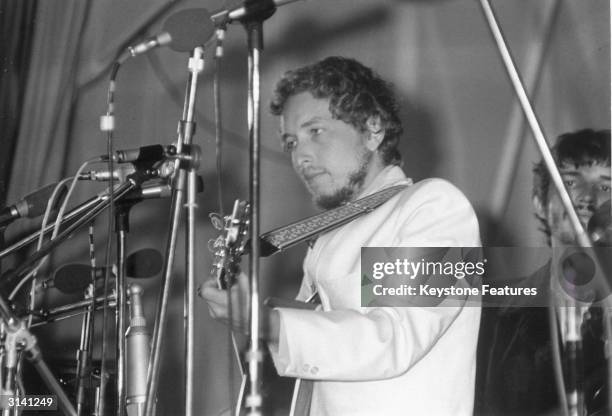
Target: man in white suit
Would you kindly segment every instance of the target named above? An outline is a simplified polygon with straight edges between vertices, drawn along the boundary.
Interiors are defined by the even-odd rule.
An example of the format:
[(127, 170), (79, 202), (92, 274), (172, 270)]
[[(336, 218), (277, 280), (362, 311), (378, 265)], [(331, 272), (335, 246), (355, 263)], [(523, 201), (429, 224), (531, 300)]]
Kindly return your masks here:
[[(281, 138), (285, 150), (290, 153), (293, 166), (320, 208), (330, 209), (394, 185), (405, 184), (409, 186), (375, 210), (341, 227), (320, 236), (309, 250), (304, 261), (304, 276), (297, 300), (306, 300), (316, 291), (322, 304), (317, 310), (278, 308), (265, 310), (266, 335), (278, 374), (314, 381), (309, 411), (310, 415), (471, 415), (473, 406), (475, 358), (480, 312), (478, 307), (361, 307), (360, 247), (429, 247), (472, 247), (480, 245), (477, 219), (470, 204), (461, 192), (448, 182), (438, 179), (429, 179), (413, 184), (399, 166), (401, 158), (397, 148), (402, 131), (391, 86), (369, 69), (353, 59), (330, 57), (314, 64), (286, 73), (277, 85), (271, 108), (273, 114), (280, 116)], [(228, 319), (227, 296), (211, 282), (205, 285), (203, 292), (213, 316), (219, 319)], [(235, 310), (233, 325), (244, 326), (245, 317)], [(246, 286), (243, 278), (235, 288), (237, 302)]]

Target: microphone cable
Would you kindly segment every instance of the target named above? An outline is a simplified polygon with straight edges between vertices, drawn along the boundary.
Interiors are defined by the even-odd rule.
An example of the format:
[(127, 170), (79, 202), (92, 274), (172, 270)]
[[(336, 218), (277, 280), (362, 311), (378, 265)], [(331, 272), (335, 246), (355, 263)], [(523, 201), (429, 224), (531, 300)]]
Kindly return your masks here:
[[(29, 310), (33, 311), (36, 303), (36, 281), (35, 277), (38, 271), (50, 256), (44, 256), (34, 268), (22, 278), (9, 295), (9, 301), (13, 299), (23, 285), (33, 276), (32, 283), (27, 301)], [(55, 187), (47, 203), (41, 226), (41, 230), (37, 246), (37, 251), (40, 250), (44, 240), (44, 230), (49, 219), (52, 209), (56, 204), (56, 200), (61, 197), (63, 189), (66, 183), (74, 179), (72, 177), (68, 177), (59, 182)], [(19, 354), (15, 375), (18, 391), (24, 392), (26, 391), (23, 385), (22, 373), (23, 365), (22, 365), (24, 354)], [(26, 322), (26, 328), (30, 328), (32, 323), (33, 315), (29, 314)], [(64, 203), (68, 200), (69, 194), (64, 195)], [(86, 163), (80, 168), (82, 169), (88, 164)], [(57, 234), (54, 229), (55, 235)]]
[[(53, 206), (55, 206), (57, 198), (61, 193), (62, 188), (69, 182), (71, 182), (69, 189), (64, 198), (56, 218), (54, 228), (50, 240), (53, 240), (59, 232), (59, 227), (71, 196), (78, 181), (79, 176), (90, 163), (99, 162), (99, 158), (94, 158), (84, 162), (79, 168), (75, 176), (69, 177), (64, 179), (57, 184), (47, 204), (40, 231), (37, 244), (37, 252), (42, 247), (44, 239), (44, 229), (46, 228)], [(41, 259), (35, 267), (20, 280), (18, 284), (14, 287), (9, 296), (9, 300), (13, 300), (16, 295), (21, 288), (31, 277), (35, 277), (41, 267), (45, 264), (49, 257), (49, 254)], [(29, 319), (28, 326), (31, 324)]]

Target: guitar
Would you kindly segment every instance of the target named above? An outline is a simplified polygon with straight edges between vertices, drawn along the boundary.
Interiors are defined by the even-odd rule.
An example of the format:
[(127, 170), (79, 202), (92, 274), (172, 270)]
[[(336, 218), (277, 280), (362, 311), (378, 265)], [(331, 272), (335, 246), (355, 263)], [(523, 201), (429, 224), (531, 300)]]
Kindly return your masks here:
[[(217, 287), (221, 290), (226, 290), (236, 284), (236, 277), (240, 272), (240, 260), (245, 251), (246, 239), (248, 232), (250, 207), (247, 201), (235, 200), (231, 215), (223, 217), (217, 213), (211, 213), (209, 217), (214, 228), (222, 232), (217, 238), (209, 241), (209, 250), (213, 253), (214, 257), (210, 275), (217, 283)], [(234, 414), (239, 416), (246, 389), (248, 379), (245, 365), (241, 359), (241, 354), (233, 331), (231, 337), (233, 350), (239, 368), (241, 381)]]
[(215, 213), (210, 214), (210, 218), (214, 227), (223, 232), (214, 240), (209, 241), (209, 248), (214, 255), (213, 265), (210, 276), (216, 280), (219, 289), (225, 290), (234, 285), (236, 280), (236, 276), (240, 271), (240, 260), (245, 251), (247, 241), (249, 222), (250, 206), (246, 201), (236, 200), (233, 207), (232, 214), (223, 218), (219, 214)]
[[(209, 250), (213, 253), (214, 257), (210, 275), (217, 283), (219, 289), (226, 290), (232, 287), (236, 282), (236, 278), (240, 271), (240, 264), (241, 256), (249, 252), (249, 243), (247, 239), (249, 231), (249, 220), (250, 208), (248, 202), (236, 200), (233, 207), (231, 215), (223, 217), (215, 212), (209, 215), (214, 228), (222, 232), (217, 238), (209, 241)], [(232, 332), (232, 345), (240, 372), (241, 381), (235, 407), (233, 411), (235, 416), (239, 416), (242, 412), (248, 377), (245, 363), (241, 359), (241, 351)], [(278, 306), (304, 308), (308, 303), (270, 298), (266, 303), (270, 307)], [(290, 415), (294, 415), (295, 404), (300, 383), (298, 378), (293, 389), (293, 394), (290, 406)], [(270, 374), (275, 372), (272, 365), (266, 365), (263, 372)], [(307, 309), (314, 309), (314, 306), (308, 306)], [(270, 393), (263, 392), (266, 397)], [(282, 390), (285, 386), (280, 386)], [(309, 401), (309, 396), (305, 399)]]

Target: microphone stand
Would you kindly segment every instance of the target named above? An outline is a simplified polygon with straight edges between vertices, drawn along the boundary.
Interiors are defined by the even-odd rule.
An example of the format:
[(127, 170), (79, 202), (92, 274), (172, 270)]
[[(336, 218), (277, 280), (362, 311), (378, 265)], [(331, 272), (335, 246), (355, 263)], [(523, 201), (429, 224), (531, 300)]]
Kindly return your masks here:
[[(260, 227), (260, 94), (260, 55), (263, 48), (263, 22), (275, 13), (276, 7), (273, 1), (269, 0), (247, 2), (250, 6), (259, 8), (241, 20), (247, 32), (248, 56), (248, 127), (250, 146), (250, 180), (249, 189), (250, 211), (249, 225), (251, 241), (259, 241)], [(248, 377), (249, 393), (246, 398), (245, 403), (249, 416), (260, 416), (263, 402), (260, 385), (263, 357), (260, 341), (260, 307), (259, 284), (260, 250), (259, 244), (253, 244), (249, 258), (250, 320), (250, 344), (246, 355), (248, 370)]]
[[(40, 351), (37, 346), (35, 338), (26, 327), (24, 322), (19, 321), (0, 291), (0, 316), (4, 319), (7, 336), (7, 345), (12, 348), (10, 341), (15, 343), (15, 348), (22, 348), (28, 351), (27, 357), (35, 366), (44, 382), (58, 395), (60, 407), (65, 413), (77, 416), (76, 411), (42, 359)], [(29, 257), (27, 261), (22, 264), (8, 275), (4, 280), (10, 282), (28, 272), (31, 266), (50, 253), (67, 239), (80, 227), (90, 222), (110, 204), (111, 197), (99, 201), (61, 232), (53, 240), (49, 241)], [(139, 186), (152, 175), (152, 170), (138, 171), (128, 177), (128, 181), (116, 187), (111, 193), (116, 201), (120, 199)], [(12, 389), (15, 365), (16, 367), (16, 352), (7, 354), (6, 359), (7, 363), (6, 380), (5, 387)]]
[[(16, 269), (9, 273), (4, 279), (4, 281), (10, 282), (27, 273), (31, 266), (52, 252), (57, 247), (70, 237), (78, 228), (88, 223), (102, 212), (110, 203), (110, 198), (101, 200), (79, 218), (58, 234), (56, 238), (45, 243), (39, 250), (34, 253), (23, 263)], [(146, 172), (136, 172), (130, 175), (128, 181), (118, 186), (112, 191), (115, 201), (120, 199), (134, 189), (140, 186), (144, 180), (148, 179)]]
[(94, 223), (92, 222), (89, 227), (89, 241), (90, 263), (91, 268), (90, 277), (90, 282), (84, 293), (84, 300), (88, 301), (82, 321), (80, 345), (77, 355), (76, 390), (77, 415), (81, 416), (85, 410), (86, 396), (85, 377), (87, 377), (89, 387), (91, 390), (91, 364), (93, 324), (94, 324), (93, 314), (95, 309), (95, 293), (96, 273), (95, 252), (94, 229)]
[[(251, 241), (259, 241), (260, 227), (260, 83), (260, 53), (263, 48), (263, 23), (259, 20), (248, 22), (243, 22), (246, 30), (249, 53), (248, 58), (248, 126), (250, 146), (250, 176), (249, 193), (250, 207), (250, 235)], [(260, 327), (259, 268), (260, 251), (258, 244), (253, 244), (249, 260), (250, 318), (250, 344), (246, 355), (248, 370), (248, 380), (249, 392), (246, 397), (245, 404), (249, 416), (261, 415), (262, 396), (259, 388), (263, 358), (260, 342)]]
[[(247, 100), (249, 143), (249, 164), (250, 168), (249, 179), (249, 194), (250, 206), (249, 231), (251, 241), (259, 241), (260, 227), (260, 97), (260, 55), (263, 48), (263, 22), (275, 13), (277, 4), (281, 5), (291, 1), (255, 0), (246, 0), (242, 11), (243, 15), (238, 20), (244, 25), (247, 35), (248, 59), (248, 96)], [(253, 244), (249, 258), (250, 336), (250, 344), (246, 355), (248, 370), (248, 378), (249, 392), (245, 404), (248, 409), (248, 416), (261, 416), (262, 398), (259, 388), (263, 357), (260, 342), (260, 318), (259, 271), (260, 249), (259, 244)], [(223, 27), (234, 20), (230, 13), (226, 12), (213, 16), (213, 20), (218, 27)]]
[(199, 149), (192, 145), (192, 139), (195, 132), (195, 125), (194, 118), (198, 76), (204, 70), (203, 47), (195, 47), (188, 62), (189, 78), (187, 84), (182, 118), (178, 125), (177, 156), (175, 163), (175, 175), (172, 193), (170, 229), (166, 246), (166, 253), (162, 275), (161, 289), (159, 297), (151, 348), (151, 356), (147, 376), (147, 381), (145, 415), (150, 416), (154, 415), (157, 396), (158, 382), (161, 359), (161, 350), (167, 318), (167, 312), (171, 286), (172, 269), (175, 254), (177, 237), (185, 195), (185, 189), (189, 190), (187, 236), (186, 275), (187, 283), (185, 288), (193, 293), (186, 295), (185, 313), (191, 317), (185, 317), (187, 358), (185, 362), (186, 385), (185, 406), (185, 415), (192, 415), (193, 387), (194, 328), (193, 323), (193, 296), (195, 285), (194, 249), (193, 245), (195, 228), (195, 193), (191, 191), (197, 187), (195, 172), (198, 168), (199, 156)]
[(37, 344), (36, 339), (27, 328), (24, 321), (17, 318), (2, 294), (0, 294), (0, 317), (2, 318), (6, 335), (5, 343), (6, 349), (4, 367), (2, 372), (5, 379), (3, 382), (3, 395), (15, 395), (14, 380), (15, 371), (19, 352), (23, 350), (27, 352), (26, 357), (34, 366), (47, 386), (57, 397), (60, 410), (65, 414), (71, 416), (77, 416), (77, 412), (69, 401), (68, 397), (59, 384), (42, 358), (41, 351)]
[(126, 282), (126, 272), (125, 267), (127, 234), (129, 231), (129, 213), (136, 200), (116, 203), (116, 210), (115, 231), (117, 235), (117, 275), (115, 280), (116, 304), (115, 314), (116, 320), (116, 380), (117, 386), (116, 397), (117, 403), (116, 416), (125, 416), (126, 389), (125, 391), (126, 345), (125, 335), (126, 327), (126, 293), (127, 289)]
[[(65, 214), (61, 221), (61, 227), (63, 227), (70, 223), (108, 197), (109, 196), (105, 193), (96, 196), (88, 200), (74, 208)], [(39, 238), (41, 230), (38, 230), (33, 233), (12, 244), (11, 246), (7, 247), (0, 252), (0, 259), (5, 257), (34, 242)], [(51, 234), (54, 228), (55, 224), (53, 223), (46, 226), (43, 231), (44, 235)]]
[[(29, 314), (37, 317), (38, 321), (32, 323), (31, 327), (35, 327), (63, 320), (86, 313), (91, 306), (93, 300), (88, 299), (53, 308), (49, 310), (28, 311)], [(116, 307), (116, 297), (114, 293), (106, 298), (103, 296), (97, 296), (93, 301), (95, 304), (95, 310), (99, 310), (106, 306), (110, 307)]]
[(77, 363), (76, 382), (77, 380), (76, 392), (77, 414), (80, 416), (83, 414), (86, 401), (85, 398), (85, 385), (84, 380), (90, 370), (91, 350), (91, 341), (93, 321), (93, 315), (95, 304), (95, 270), (92, 269), (92, 281), (85, 290), (85, 300), (87, 303), (81, 326), (81, 333), (80, 344), (77, 356)]
[[(109, 198), (109, 192), (105, 191), (82, 203), (65, 214), (61, 221), (60, 227), (65, 227), (73, 222), (97, 204)], [(133, 200), (138, 202), (144, 199), (159, 197), (165, 197), (165, 192), (164, 185), (159, 186), (140, 188), (126, 194), (124, 200)], [(0, 251), (0, 259), (1, 259), (30, 244), (36, 241), (39, 238), (41, 230), (38, 230), (33, 233), (12, 244), (12, 245)], [(45, 236), (51, 234), (55, 224), (49, 224), (44, 228), (43, 232)], [(199, 191), (202, 186), (198, 183)]]

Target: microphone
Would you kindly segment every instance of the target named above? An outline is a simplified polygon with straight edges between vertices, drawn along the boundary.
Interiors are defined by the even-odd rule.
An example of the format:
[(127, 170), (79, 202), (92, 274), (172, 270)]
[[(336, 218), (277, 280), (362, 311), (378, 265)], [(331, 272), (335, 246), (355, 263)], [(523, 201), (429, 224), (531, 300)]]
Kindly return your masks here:
[[(84, 264), (67, 264), (56, 270), (52, 278), (46, 280), (42, 283), (42, 287), (45, 288), (53, 287), (66, 294), (82, 293), (88, 286), (91, 282), (91, 266)], [(94, 271), (96, 280), (102, 279), (105, 275), (106, 267), (96, 267)]]
[(164, 23), (162, 32), (155, 36), (151, 37), (140, 43), (129, 47), (120, 56), (117, 60), (120, 63), (125, 62), (128, 58), (137, 56), (159, 46), (163, 46), (168, 45), (172, 49), (179, 52), (187, 52), (198, 46), (205, 44), (214, 32), (214, 26), (210, 20), (210, 15), (207, 9), (184, 9), (168, 17)]
[(266, 18), (273, 14), (277, 7), (294, 2), (299, 0), (254, 0), (245, 0), (241, 5), (230, 8), (223, 9), (213, 13), (211, 20), (217, 25), (223, 25), (255, 15), (259, 14), (266, 15)]
[(127, 376), (126, 391), (126, 405), (128, 416), (140, 416), (144, 414), (145, 406), (147, 382), (147, 374), (149, 362), (150, 348), (150, 335), (147, 329), (142, 302), (142, 296), (143, 290), (141, 286), (137, 284), (131, 284), (128, 289), (128, 293), (130, 302), (130, 325), (126, 333), (126, 360), (127, 367), (126, 372)]
[(127, 176), (135, 172), (136, 170), (134, 166), (130, 164), (131, 165), (120, 166), (114, 169), (111, 176), (111, 172), (107, 170), (100, 170), (96, 171), (94, 170), (83, 173), (79, 175), (79, 180), (104, 181), (109, 181), (111, 177), (115, 180), (121, 183), (125, 182), (127, 180)]
[(126, 201), (136, 201), (138, 202), (144, 199), (165, 198), (170, 197), (172, 193), (172, 188), (167, 182), (163, 182), (163, 183), (151, 186), (141, 187), (129, 192), (123, 199)]
[(163, 262), (162, 254), (158, 250), (151, 248), (144, 248), (129, 255), (126, 260), (126, 276), (134, 278), (149, 278), (155, 276), (162, 270)]
[[(123, 200), (128, 201), (140, 201), (144, 199), (165, 198), (170, 197), (172, 193), (172, 188), (168, 181), (164, 180), (154, 185), (150, 185), (136, 189), (126, 194)], [(204, 189), (204, 185), (202, 177), (199, 174), (196, 179), (196, 192), (201, 193)]]
[[(91, 266), (84, 264), (68, 264), (57, 269), (52, 278), (43, 282), (42, 288), (54, 287), (63, 293), (67, 294), (82, 293), (88, 286), (91, 282)], [(158, 274), (162, 268), (163, 259), (160, 252), (151, 248), (146, 248), (137, 251), (126, 257), (126, 276), (133, 278), (151, 278)], [(106, 271), (106, 267), (95, 267), (95, 280), (103, 279)]]
[[(51, 196), (57, 184), (56, 182), (45, 186), (27, 195), (22, 199), (13, 205), (3, 208), (0, 212), (0, 227), (4, 227), (19, 218), (34, 218), (45, 213), (47, 203)], [(60, 196), (67, 191), (65, 185), (60, 192)], [(58, 201), (62, 199), (59, 197)]]
[[(176, 149), (173, 145), (165, 146), (157, 144), (155, 145), (149, 145), (131, 149), (117, 150), (115, 153), (113, 160), (118, 163), (147, 162), (151, 163), (160, 161), (176, 154)], [(108, 155), (101, 155), (99, 157), (101, 161), (109, 161)]]

